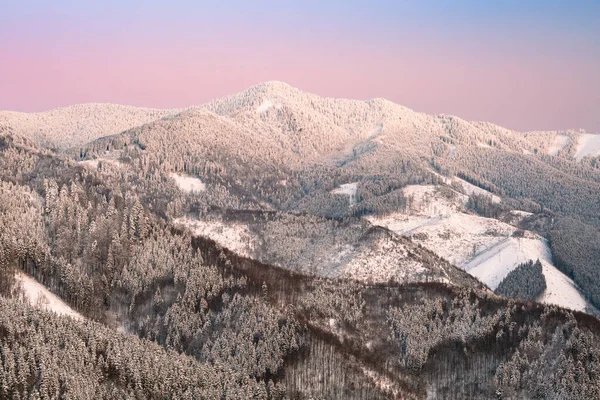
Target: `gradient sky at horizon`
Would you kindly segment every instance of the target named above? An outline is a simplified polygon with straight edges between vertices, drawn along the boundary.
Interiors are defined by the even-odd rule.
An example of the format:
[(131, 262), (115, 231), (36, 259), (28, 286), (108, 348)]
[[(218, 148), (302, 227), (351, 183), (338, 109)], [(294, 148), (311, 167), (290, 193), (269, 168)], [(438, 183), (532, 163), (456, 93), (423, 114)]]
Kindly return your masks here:
[(37, 111), (84, 102), (106, 102), (164, 108), (191, 106), (236, 92), (266, 80), (281, 80), (306, 91), (325, 96), (364, 99), (383, 97), (421, 112), (453, 114), (466, 119), (488, 121), (517, 130), (581, 128), (600, 133), (600, 1), (538, 1), (481, 1), (315, 0), (195, 1), (189, 0), (151, 1), (0, 0), (0, 110)]

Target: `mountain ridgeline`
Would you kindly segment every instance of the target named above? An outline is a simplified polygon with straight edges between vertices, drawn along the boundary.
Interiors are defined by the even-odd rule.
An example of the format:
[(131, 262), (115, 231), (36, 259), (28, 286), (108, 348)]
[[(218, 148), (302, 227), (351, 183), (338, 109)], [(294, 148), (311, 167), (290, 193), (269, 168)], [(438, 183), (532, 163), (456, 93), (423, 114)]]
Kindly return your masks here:
[[(426, 399), (569, 399), (600, 398), (600, 321), (593, 315), (600, 304), (600, 162), (587, 133), (575, 131), (519, 133), (486, 123), (422, 114), (382, 99), (363, 101), (321, 98), (279, 82), (268, 82), (227, 98), (182, 110), (155, 110), (109, 105), (82, 105), (35, 114), (0, 113), (0, 398), (105, 398)], [(48, 302), (27, 300), (31, 290), (18, 279), (19, 273), (35, 279), (81, 315), (79, 320), (56, 314)], [(567, 282), (587, 306), (566, 308), (555, 305), (556, 282)], [(507, 259), (500, 250), (512, 246), (527, 256), (533, 248), (546, 258)], [(492, 259), (495, 273), (484, 270)]]

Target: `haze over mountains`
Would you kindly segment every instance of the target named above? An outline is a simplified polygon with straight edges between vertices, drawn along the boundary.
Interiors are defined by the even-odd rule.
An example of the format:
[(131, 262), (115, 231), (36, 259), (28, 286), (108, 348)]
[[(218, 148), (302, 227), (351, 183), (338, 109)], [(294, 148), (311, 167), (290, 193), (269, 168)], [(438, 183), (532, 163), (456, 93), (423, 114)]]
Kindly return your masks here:
[[(595, 316), (600, 305), (600, 135), (580, 131), (516, 132), (485, 122), (469, 122), (453, 116), (422, 114), (383, 99), (365, 101), (323, 98), (278, 82), (267, 82), (226, 98), (180, 110), (156, 110), (106, 104), (86, 104), (34, 114), (0, 112), (0, 174), (1, 267), (0, 338), (25, 355), (1, 352), (0, 391), (1, 396), (82, 392), (88, 382), (109, 398), (128, 396), (157, 397), (169, 392), (192, 397), (238, 398), (244, 393), (263, 398), (592, 398), (599, 394), (600, 323)], [(8, 359), (19, 365), (40, 362), (27, 348), (36, 338), (52, 336), (52, 328), (70, 337), (93, 368), (68, 386), (63, 375), (52, 375), (49, 388), (22, 366), (17, 374)], [(153, 385), (156, 373), (146, 362), (136, 361), (145, 350), (164, 363), (170, 377), (200, 367), (207, 375)], [(59, 372), (68, 368), (54, 357), (54, 338), (41, 351)], [(80, 322), (44, 312), (59, 303), (58, 313), (77, 316)], [(493, 292), (499, 287), (522, 298), (507, 299)], [(52, 297), (44, 289), (61, 298), (36, 306), (34, 299)], [(98, 326), (98, 339), (89, 337)]]

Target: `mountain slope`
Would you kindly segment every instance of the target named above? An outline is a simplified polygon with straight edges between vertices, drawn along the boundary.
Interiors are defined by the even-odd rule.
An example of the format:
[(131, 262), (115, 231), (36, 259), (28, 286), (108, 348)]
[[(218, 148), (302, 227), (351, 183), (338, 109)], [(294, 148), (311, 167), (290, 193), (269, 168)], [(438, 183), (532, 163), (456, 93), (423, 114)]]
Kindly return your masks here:
[(0, 111), (0, 134), (15, 134), (28, 137), (34, 140), (42, 146), (62, 148), (78, 147), (97, 138), (116, 134), (128, 129), (169, 115), (178, 112), (178, 110), (162, 110), (110, 104), (95, 104), (91, 103), (71, 106), (38, 113), (27, 113), (4, 111)]
[[(503, 195), (499, 202), (486, 201), (482, 186), (469, 196), (457, 177), (432, 172), (431, 159), (408, 158), (399, 163), (397, 158), (374, 164), (361, 175), (332, 164), (293, 168), (258, 154), (248, 163), (223, 141), (227, 153), (216, 156), (202, 140), (197, 153), (192, 136), (181, 145), (159, 134), (188, 121), (213, 124), (230, 137), (241, 130), (236, 122), (206, 110), (190, 110), (191, 117), (173, 116), (173, 126), (166, 119), (90, 144), (87, 162), (51, 150), (23, 146), (7, 137), (0, 141), (0, 291), (0, 342), (9, 344), (0, 348), (0, 397), (35, 398), (40, 391), (72, 390), (73, 397), (91, 397), (91, 390), (107, 398), (141, 397), (272, 398), (418, 399), (431, 398), (596, 398), (599, 394), (600, 321), (591, 315), (546, 304), (501, 298), (415, 242), (387, 230), (371, 226), (363, 217), (383, 218), (416, 208), (426, 216), (462, 212), (465, 201), (480, 212), (492, 214), (517, 202)], [(81, 323), (11, 301), (15, 271), (26, 272), (87, 319)], [(174, 223), (185, 216), (209, 226), (208, 238), (195, 236)], [(444, 204), (422, 204), (414, 185), (425, 183), (423, 194), (435, 199), (436, 190), (446, 194)], [(542, 230), (552, 217), (516, 212), (517, 217)], [(215, 234), (238, 243), (240, 250), (260, 250), (242, 256), (210, 239)], [(368, 142), (359, 152), (361, 162), (383, 154), (371, 151)], [(304, 264), (323, 268), (322, 274), (301, 270)], [(361, 280), (349, 279), (342, 273), (347, 266)], [(512, 223), (494, 219), (489, 226), (501, 228)], [(386, 283), (376, 279), (381, 272), (393, 271)], [(482, 229), (483, 239), (499, 239)], [(199, 137), (218, 134), (206, 128)], [(182, 138), (196, 130), (192, 125)], [(431, 272), (419, 275), (429, 264)], [(537, 238), (532, 231), (525, 238)]]

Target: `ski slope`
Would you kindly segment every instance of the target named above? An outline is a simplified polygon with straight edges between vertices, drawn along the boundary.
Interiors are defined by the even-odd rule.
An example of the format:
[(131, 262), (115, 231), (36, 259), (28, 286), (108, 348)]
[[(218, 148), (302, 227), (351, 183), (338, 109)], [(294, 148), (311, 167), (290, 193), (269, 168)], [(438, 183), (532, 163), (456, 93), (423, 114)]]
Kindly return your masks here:
[(15, 276), (17, 283), (21, 288), (24, 299), (34, 306), (42, 308), (42, 309), (52, 311), (60, 315), (65, 315), (78, 320), (82, 320), (85, 318), (71, 308), (61, 299), (33, 278), (25, 274), (19, 272)]

